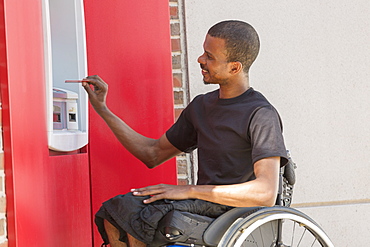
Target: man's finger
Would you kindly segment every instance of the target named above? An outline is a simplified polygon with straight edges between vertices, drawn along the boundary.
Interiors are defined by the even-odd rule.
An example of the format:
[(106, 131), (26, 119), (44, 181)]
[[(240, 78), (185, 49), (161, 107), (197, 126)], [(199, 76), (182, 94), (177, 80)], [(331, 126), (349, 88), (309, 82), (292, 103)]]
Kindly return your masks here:
[(161, 192), (153, 190), (138, 190), (131, 192), (134, 194), (132, 195), (141, 196), (152, 195), (156, 194), (161, 193)]
[(151, 196), (150, 198), (143, 200), (143, 203), (148, 204), (158, 200), (164, 199), (165, 198), (160, 195), (153, 195), (155, 196)]
[(89, 83), (85, 82), (83, 82), (82, 85), (89, 95), (90, 95), (94, 92), (93, 91), (91, 88)]

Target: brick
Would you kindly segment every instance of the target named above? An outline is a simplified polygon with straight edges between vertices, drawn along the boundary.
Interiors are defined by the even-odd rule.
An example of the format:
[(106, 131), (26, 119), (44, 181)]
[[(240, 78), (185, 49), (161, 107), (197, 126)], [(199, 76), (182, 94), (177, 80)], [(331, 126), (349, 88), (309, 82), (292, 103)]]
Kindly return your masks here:
[(178, 185), (188, 185), (188, 180), (186, 179), (178, 179)]
[(0, 236), (6, 235), (5, 234), (5, 230), (4, 232), (5, 227), (5, 223), (6, 223), (5, 219), (0, 219)]
[(173, 87), (181, 88), (182, 86), (182, 74), (178, 73), (173, 73)]
[(180, 39), (171, 39), (171, 46), (172, 52), (176, 52), (181, 51), (181, 44)]
[(174, 23), (172, 24), (171, 25), (171, 36), (179, 36), (180, 34), (180, 24), (178, 23)]
[(8, 247), (8, 242), (3, 242), (5, 243), (1, 243), (0, 246), (1, 247)]
[(4, 197), (0, 197), (0, 213), (6, 213), (6, 198)]
[(178, 175), (187, 175), (188, 171), (187, 166), (187, 161), (185, 160), (177, 160), (177, 171)]
[[(4, 154), (5, 153), (1, 152), (3, 150), (0, 150), (0, 170), (4, 170)], [(1, 136), (0, 134), (0, 138), (3, 138)], [(0, 142), (1, 144), (1, 140)]]
[(173, 19), (179, 19), (178, 11), (178, 7), (176, 6), (170, 6), (170, 18)]
[(179, 55), (175, 55), (173, 56), (172, 57), (172, 65), (173, 69), (181, 69), (182, 66), (181, 61), (181, 56)]
[(177, 92), (174, 92), (174, 103), (177, 104), (183, 104), (184, 102), (183, 96), (183, 92), (181, 91)]

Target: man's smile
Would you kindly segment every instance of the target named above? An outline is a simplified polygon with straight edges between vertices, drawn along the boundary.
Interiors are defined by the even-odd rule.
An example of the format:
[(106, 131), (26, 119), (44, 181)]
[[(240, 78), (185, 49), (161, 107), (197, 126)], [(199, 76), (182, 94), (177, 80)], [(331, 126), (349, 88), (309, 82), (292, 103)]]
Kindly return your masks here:
[(208, 71), (209, 70), (205, 69), (205, 66), (201, 64), (200, 66), (202, 70), (201, 71), (203, 75), (208, 73)]

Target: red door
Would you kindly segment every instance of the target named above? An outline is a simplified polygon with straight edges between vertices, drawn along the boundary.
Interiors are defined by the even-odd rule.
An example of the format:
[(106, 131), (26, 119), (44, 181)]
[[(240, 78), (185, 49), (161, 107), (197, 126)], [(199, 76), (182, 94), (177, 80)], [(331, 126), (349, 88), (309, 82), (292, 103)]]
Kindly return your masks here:
[[(169, 13), (168, 0), (150, 1), (145, 0), (129, 1), (118, 0), (114, 1), (92, 1), (85, 1), (85, 12), (87, 39), (88, 70), (90, 75), (97, 74), (103, 78), (109, 85), (108, 104), (111, 110), (123, 119), (134, 129), (140, 133), (149, 137), (158, 138), (167, 130), (173, 122), (173, 103), (171, 59)], [(160, 183), (176, 183), (176, 171), (174, 159), (152, 170), (147, 169), (143, 164), (124, 149), (100, 117), (91, 108), (90, 113), (90, 142), (89, 146), (92, 186), (92, 208), (93, 214), (98, 210), (102, 202), (113, 196), (128, 192), (131, 188)], [(95, 246), (100, 246), (101, 240), (95, 228)]]

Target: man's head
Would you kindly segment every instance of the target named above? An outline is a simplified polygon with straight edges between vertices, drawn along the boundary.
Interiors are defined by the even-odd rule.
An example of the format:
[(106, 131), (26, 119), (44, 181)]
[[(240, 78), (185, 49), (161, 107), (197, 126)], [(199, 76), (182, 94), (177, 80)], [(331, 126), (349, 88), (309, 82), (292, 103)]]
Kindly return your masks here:
[(259, 52), (260, 44), (258, 35), (256, 31), (252, 26), (245, 22), (239, 21), (231, 20), (229, 21), (223, 21), (214, 25), (209, 29), (208, 34), (209, 35), (216, 38), (220, 38), (225, 40), (225, 46), (227, 54), (227, 62), (240, 62), (243, 66), (243, 72), (248, 73), (250, 67), (256, 58)]

